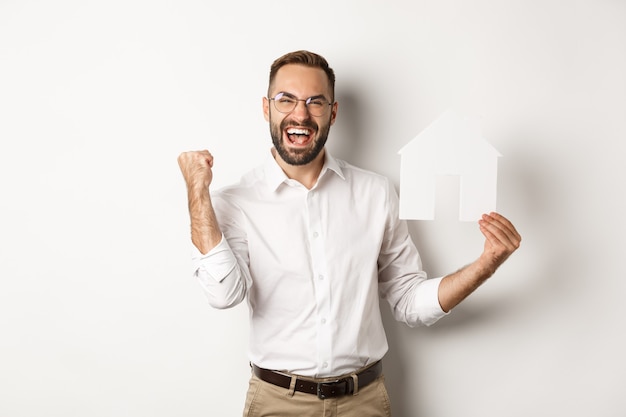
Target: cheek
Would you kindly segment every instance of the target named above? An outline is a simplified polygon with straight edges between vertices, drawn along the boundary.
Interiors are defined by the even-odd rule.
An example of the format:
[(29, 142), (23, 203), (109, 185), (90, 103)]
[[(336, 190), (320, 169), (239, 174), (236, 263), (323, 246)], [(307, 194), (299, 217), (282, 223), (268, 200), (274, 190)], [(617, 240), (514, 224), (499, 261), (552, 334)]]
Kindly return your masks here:
[(282, 133), (284, 127), (282, 123), (283, 123), (284, 119), (283, 118), (279, 118), (278, 120), (272, 115), (273, 116), (269, 118), (269, 122), (270, 128), (274, 133), (275, 134), (280, 136)]
[(283, 130), (284, 126), (283, 122), (286, 120), (283, 118), (272, 118), (273, 124), (277, 130)]

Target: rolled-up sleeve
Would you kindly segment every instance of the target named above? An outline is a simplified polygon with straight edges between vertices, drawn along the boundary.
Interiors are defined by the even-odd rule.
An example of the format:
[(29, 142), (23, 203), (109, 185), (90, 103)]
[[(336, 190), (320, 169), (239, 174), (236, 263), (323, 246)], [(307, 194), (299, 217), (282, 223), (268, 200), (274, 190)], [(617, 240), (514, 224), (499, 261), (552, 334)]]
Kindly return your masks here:
[(378, 262), (379, 266), (379, 289), (382, 297), (387, 300), (391, 307), (395, 319), (413, 327), (421, 324), (429, 326), (448, 314), (441, 307), (438, 296), (438, 289), (442, 278), (428, 279), (426, 274), (423, 270), (419, 254), (408, 232), (407, 222), (398, 218), (398, 197), (393, 187), (389, 186), (387, 191), (388, 211), (387, 226)]
[(414, 326), (419, 323), (429, 326), (435, 323), (441, 318), (448, 314), (441, 307), (438, 297), (438, 291), (439, 285), (443, 277), (426, 279), (420, 283), (415, 292), (411, 308), (407, 308), (406, 315), (406, 321), (410, 326)]
[(230, 247), (223, 235), (219, 244), (206, 254), (203, 254), (192, 244), (192, 261), (194, 273), (198, 280), (208, 299), (210, 305), (215, 308), (222, 309), (232, 307), (238, 304), (245, 298), (246, 292), (246, 281), (238, 266), (236, 257)]

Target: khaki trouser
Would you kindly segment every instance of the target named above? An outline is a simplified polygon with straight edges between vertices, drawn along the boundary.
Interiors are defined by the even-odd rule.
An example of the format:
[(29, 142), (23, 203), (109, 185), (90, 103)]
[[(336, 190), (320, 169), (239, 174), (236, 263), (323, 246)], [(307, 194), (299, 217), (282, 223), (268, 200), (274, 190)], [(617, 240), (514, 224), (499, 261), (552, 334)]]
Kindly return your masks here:
[(365, 387), (358, 390), (358, 394), (320, 400), (316, 395), (296, 391), (294, 392), (263, 381), (252, 375), (249, 385), (243, 417), (391, 417), (391, 412), (389, 398), (384, 383), (384, 375)]

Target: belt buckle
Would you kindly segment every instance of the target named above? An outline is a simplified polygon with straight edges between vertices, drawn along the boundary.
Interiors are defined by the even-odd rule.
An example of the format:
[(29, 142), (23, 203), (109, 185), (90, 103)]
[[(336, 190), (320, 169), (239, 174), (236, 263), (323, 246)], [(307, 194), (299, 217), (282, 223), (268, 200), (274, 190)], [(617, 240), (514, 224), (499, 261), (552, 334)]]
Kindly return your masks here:
[(345, 384), (346, 382), (347, 381), (338, 379), (333, 381), (321, 382), (317, 383), (317, 395), (319, 399), (323, 400), (328, 398), (332, 398), (338, 396), (334, 393), (337, 391), (331, 391), (329, 395), (328, 395), (321, 391), (324, 386), (331, 388), (331, 390), (333, 385), (342, 382), (342, 380)]

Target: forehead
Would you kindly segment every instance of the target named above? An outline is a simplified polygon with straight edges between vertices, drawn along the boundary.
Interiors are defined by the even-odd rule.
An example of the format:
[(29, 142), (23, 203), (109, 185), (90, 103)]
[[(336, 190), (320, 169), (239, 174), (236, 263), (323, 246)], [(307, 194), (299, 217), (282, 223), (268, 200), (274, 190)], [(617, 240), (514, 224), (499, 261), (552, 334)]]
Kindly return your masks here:
[(328, 78), (325, 72), (321, 69), (298, 64), (289, 64), (280, 68), (277, 72), (271, 88), (272, 95), (279, 92), (288, 92), (302, 98), (322, 94), (330, 96), (330, 87)]

